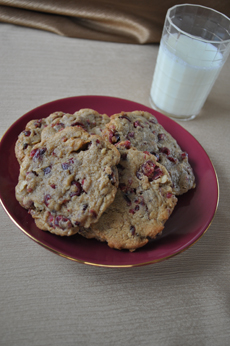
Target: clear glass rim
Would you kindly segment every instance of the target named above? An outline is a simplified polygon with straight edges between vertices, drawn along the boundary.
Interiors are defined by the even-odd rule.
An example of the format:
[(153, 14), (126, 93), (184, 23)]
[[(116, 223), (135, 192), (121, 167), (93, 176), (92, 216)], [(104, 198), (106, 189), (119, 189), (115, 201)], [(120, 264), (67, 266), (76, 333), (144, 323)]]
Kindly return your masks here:
[(172, 22), (170, 15), (171, 11), (172, 11), (176, 8), (183, 7), (192, 7), (203, 8), (209, 10), (210, 12), (214, 12), (225, 18), (226, 20), (230, 22), (230, 18), (224, 14), (214, 9), (202, 5), (192, 4), (187, 3), (185, 4), (181, 4), (175, 5), (167, 10), (166, 18), (170, 23), (173, 27), (182, 33), (191, 38), (194, 39), (204, 42), (215, 44), (217, 44), (230, 43), (230, 32), (226, 31), (229, 33), (229, 39), (219, 41), (211, 40), (207, 40), (197, 36), (190, 34), (183, 30), (182, 30), (176, 25)]

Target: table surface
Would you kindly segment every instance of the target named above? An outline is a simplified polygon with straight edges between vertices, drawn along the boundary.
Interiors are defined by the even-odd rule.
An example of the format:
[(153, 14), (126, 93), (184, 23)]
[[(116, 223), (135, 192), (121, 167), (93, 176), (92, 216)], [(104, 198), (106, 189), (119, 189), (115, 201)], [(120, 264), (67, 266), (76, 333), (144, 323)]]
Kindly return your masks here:
[[(230, 59), (228, 59), (217, 80), (199, 116), (190, 122), (177, 122), (191, 133), (200, 143), (208, 154), (217, 172), (220, 186), (220, 203), (214, 219), (206, 234), (194, 245), (186, 251), (166, 261), (141, 267), (119, 269), (95, 267), (70, 261), (43, 248), (23, 234), (13, 223), (0, 206), (0, 229), (1, 233), (0, 252), (0, 344), (5, 346), (50, 345), (94, 345), (151, 345), (158, 346), (203, 345), (216, 346), (229, 345), (230, 335), (230, 215), (229, 211), (230, 195), (230, 157), (229, 153), (230, 141)], [(81, 95), (103, 95), (123, 98), (149, 106), (149, 93), (159, 45), (139, 45), (123, 44), (66, 38), (47, 32), (5, 24), (0, 24), (0, 55), (1, 59), (0, 78), (1, 111), (0, 116), (0, 137), (21, 116), (33, 108), (56, 99)]]

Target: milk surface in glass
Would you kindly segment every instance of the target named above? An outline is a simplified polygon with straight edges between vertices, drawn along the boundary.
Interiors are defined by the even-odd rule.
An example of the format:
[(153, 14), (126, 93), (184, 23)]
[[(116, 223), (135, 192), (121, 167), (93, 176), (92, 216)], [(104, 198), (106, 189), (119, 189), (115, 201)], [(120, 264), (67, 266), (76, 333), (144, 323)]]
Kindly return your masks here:
[(172, 114), (179, 118), (184, 116), (193, 115), (197, 115), (202, 107), (222, 67), (222, 55), (214, 45), (197, 40), (186, 36), (181, 33), (179, 37), (176, 33), (167, 38), (166, 44), (166, 37), (162, 37), (150, 94), (153, 102), (157, 108), (167, 113)]

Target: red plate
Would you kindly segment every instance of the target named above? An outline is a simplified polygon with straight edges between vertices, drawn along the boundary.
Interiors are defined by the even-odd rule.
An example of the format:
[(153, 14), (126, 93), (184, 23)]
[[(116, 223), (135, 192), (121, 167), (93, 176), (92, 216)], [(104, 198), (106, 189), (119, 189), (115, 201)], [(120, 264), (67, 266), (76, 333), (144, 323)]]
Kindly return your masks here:
[[(123, 99), (101, 96), (79, 96), (54, 101), (32, 110), (17, 120), (8, 130), (3, 137), (0, 143), (0, 199), (3, 207), (13, 222), (28, 236), (39, 244), (59, 255), (77, 262), (106, 267), (129, 267), (143, 265), (158, 262), (173, 256), (187, 249), (199, 239), (209, 227), (215, 214), (218, 205), (219, 193), (218, 182), (215, 170), (208, 156), (202, 147), (193, 136), (178, 124), (169, 118), (143, 105)], [(109, 248), (107, 244), (94, 240), (89, 240), (77, 235), (69, 237), (59, 237), (47, 232), (38, 229), (30, 215), (19, 204), (16, 200), (14, 191), (16, 186), (19, 172), (19, 166), (14, 153), (14, 147), (19, 133), (24, 129), (27, 122), (31, 120), (46, 117), (53, 112), (60, 111), (72, 113), (82, 108), (91, 108), (101, 113), (105, 113), (109, 115), (123, 111), (141, 110), (150, 112), (157, 118), (159, 122), (177, 141), (181, 148), (189, 154), (189, 160), (195, 173), (197, 188), (179, 197), (178, 203), (171, 216), (166, 223), (162, 236), (134, 252), (120, 251)]]

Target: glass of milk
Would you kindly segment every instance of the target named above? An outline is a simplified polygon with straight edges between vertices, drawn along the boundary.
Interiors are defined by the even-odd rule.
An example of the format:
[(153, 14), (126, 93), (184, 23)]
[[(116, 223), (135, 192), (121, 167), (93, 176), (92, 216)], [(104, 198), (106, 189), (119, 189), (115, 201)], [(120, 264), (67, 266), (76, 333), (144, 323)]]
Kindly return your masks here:
[(153, 108), (175, 119), (182, 120), (187, 120), (195, 118), (199, 113), (205, 102), (213, 85), (218, 77), (220, 71), (228, 57), (230, 50), (230, 19), (226, 16), (212, 9), (203, 6), (195, 5), (185, 4), (183, 5), (177, 5), (171, 8), (167, 12), (162, 35), (153, 79), (150, 94), (150, 102)]

